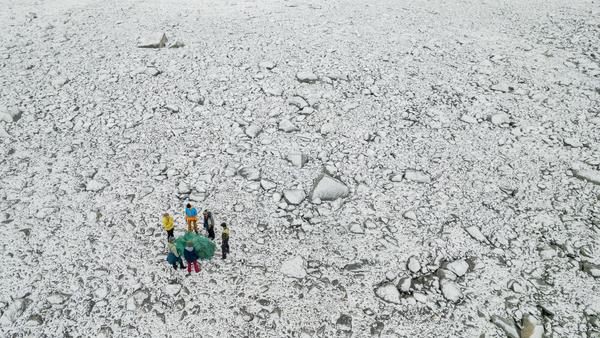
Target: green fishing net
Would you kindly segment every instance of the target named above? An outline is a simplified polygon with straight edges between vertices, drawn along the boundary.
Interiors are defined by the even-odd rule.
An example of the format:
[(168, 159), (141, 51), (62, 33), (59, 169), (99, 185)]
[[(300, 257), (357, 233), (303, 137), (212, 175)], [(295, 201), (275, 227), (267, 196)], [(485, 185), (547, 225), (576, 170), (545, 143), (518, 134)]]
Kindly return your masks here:
[(203, 260), (207, 260), (212, 258), (214, 254), (216, 246), (211, 240), (205, 237), (194, 232), (186, 232), (186, 234), (180, 237), (175, 240), (175, 245), (179, 254), (183, 257), (183, 253), (187, 242), (190, 241), (192, 242), (195, 250), (199, 258)]

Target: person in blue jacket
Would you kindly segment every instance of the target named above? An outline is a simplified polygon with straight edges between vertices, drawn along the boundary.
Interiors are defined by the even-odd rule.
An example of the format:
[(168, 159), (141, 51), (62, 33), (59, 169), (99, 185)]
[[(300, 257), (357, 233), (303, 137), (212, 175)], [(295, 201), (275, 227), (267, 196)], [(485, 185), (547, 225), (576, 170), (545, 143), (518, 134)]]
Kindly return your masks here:
[(192, 230), (198, 233), (197, 220), (198, 222), (198, 213), (196, 209), (189, 203), (186, 205), (185, 212), (185, 219), (187, 223), (187, 231), (191, 233)]
[(195, 250), (191, 241), (188, 241), (184, 250), (184, 257), (187, 263), (187, 266), (188, 274), (191, 274), (192, 264), (194, 267), (194, 269), (196, 273), (200, 272), (200, 269), (198, 261), (198, 256)]

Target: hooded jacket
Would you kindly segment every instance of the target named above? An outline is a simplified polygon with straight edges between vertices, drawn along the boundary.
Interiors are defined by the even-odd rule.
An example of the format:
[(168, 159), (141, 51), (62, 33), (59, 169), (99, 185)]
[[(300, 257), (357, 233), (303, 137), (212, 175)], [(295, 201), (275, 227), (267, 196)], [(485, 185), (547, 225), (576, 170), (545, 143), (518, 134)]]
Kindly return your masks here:
[(172, 230), (174, 227), (174, 220), (172, 216), (166, 216), (168, 217), (163, 216), (162, 221), (163, 227), (165, 230), (166, 231)]
[(193, 247), (185, 247), (184, 252), (184, 257), (187, 262), (192, 262), (198, 260), (198, 256)]

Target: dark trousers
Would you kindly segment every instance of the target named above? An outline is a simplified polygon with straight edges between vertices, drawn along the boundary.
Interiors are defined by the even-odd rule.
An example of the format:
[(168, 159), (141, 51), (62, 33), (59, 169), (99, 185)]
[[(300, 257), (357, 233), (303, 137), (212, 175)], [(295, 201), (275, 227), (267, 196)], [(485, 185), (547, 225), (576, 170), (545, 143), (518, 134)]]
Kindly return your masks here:
[(177, 266), (179, 263), (179, 268), (184, 269), (185, 269), (185, 267), (183, 263), (183, 261), (181, 257), (178, 257), (176, 262), (173, 264), (173, 268), (176, 270), (177, 270)]
[(229, 246), (228, 239), (223, 241), (221, 245), (222, 253), (222, 259), (226, 259), (226, 257), (229, 252)]
[(174, 228), (170, 230), (167, 230), (167, 234), (168, 238), (173, 237), (174, 237)]
[(215, 238), (215, 236), (214, 227), (209, 227), (208, 229), (207, 227), (208, 234), (208, 238), (212, 240), (216, 239)]

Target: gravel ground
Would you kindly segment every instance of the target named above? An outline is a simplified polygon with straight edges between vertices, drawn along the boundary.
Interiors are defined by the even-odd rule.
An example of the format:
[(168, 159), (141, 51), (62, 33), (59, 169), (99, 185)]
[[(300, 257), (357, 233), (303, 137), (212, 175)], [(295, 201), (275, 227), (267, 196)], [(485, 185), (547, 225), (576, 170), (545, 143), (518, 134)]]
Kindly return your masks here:
[[(422, 1), (196, 1), (0, 0), (0, 223), (1, 232), (0, 335), (4, 337), (201, 337), (600, 337), (600, 4), (597, 0), (567, 1)], [(231, 257), (204, 262), (198, 275), (172, 270), (166, 262), (166, 235), (159, 222), (162, 212), (175, 213), (177, 236), (184, 233), (182, 210), (186, 202), (212, 210), (217, 223), (226, 222), (231, 226)], [(164, 48), (138, 48), (148, 42)]]

